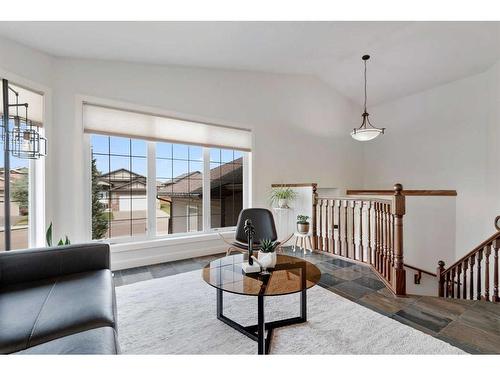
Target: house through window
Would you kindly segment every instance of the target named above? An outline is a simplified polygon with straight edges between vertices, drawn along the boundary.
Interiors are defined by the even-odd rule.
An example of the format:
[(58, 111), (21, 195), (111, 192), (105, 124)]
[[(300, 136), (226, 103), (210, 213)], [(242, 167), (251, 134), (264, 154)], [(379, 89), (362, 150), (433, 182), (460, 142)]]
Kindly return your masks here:
[(92, 209), (92, 235), (94, 239), (131, 236), (144, 236), (147, 232), (147, 199), (146, 194), (147, 172), (147, 142), (140, 140), (136, 140), (127, 138), (93, 135), (91, 140), (92, 148), (92, 182), (93, 186)]
[(203, 148), (199, 146), (165, 143), (157, 142), (156, 147), (156, 189), (157, 193), (156, 212), (156, 226), (157, 234), (165, 234), (203, 231), (203, 226), (202, 214), (203, 210)]
[[(107, 239), (124, 237), (159, 236), (192, 232), (201, 232), (206, 229), (236, 226), (238, 216), (243, 206), (243, 167), (244, 152), (230, 149), (214, 148), (174, 143), (151, 142), (129, 138), (97, 135), (93, 134), (91, 138), (92, 178), (92, 239)], [(156, 178), (154, 184), (155, 197), (148, 197), (148, 171), (153, 165)], [(204, 201), (210, 205), (210, 228), (204, 228)], [(153, 216), (155, 232), (148, 230), (148, 216)], [(149, 199), (154, 199), (154, 212), (148, 212), (148, 203)], [(209, 186), (210, 195), (205, 198), (203, 194), (205, 184)], [(148, 153), (148, 145), (153, 145), (154, 153)], [(205, 176), (204, 171), (208, 165), (210, 173)]]

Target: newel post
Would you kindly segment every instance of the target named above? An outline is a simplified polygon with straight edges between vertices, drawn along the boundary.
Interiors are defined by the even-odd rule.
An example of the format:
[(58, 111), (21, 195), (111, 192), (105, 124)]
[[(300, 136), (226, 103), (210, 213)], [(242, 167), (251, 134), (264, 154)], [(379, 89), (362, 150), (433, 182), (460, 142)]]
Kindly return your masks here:
[(405, 213), (405, 197), (402, 193), (403, 187), (401, 184), (395, 184), (394, 189), (395, 193), (393, 197), (392, 214), (394, 217), (394, 258), (393, 285), (396, 295), (406, 295), (406, 273), (404, 267), (403, 240), (403, 217)]
[(444, 261), (440, 260), (438, 263), (438, 267), (436, 271), (436, 272), (438, 279), (438, 296), (440, 297), (444, 297), (444, 293), (445, 289), (444, 290), (445, 282), (444, 275), (443, 275), (445, 263)]
[(314, 250), (318, 249), (317, 232), (316, 224), (317, 222), (317, 202), (318, 198), (317, 189), (317, 184), (313, 184), (312, 187), (312, 203), (313, 201), (312, 214), (311, 222), (312, 228), (312, 244), (313, 250)]

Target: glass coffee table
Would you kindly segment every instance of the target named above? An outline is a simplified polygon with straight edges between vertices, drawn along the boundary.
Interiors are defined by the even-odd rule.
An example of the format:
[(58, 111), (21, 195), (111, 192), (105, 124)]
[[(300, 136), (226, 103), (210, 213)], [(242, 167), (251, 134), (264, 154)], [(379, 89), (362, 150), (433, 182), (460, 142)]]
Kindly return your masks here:
[[(313, 264), (300, 258), (279, 254), (277, 256), (277, 263), (275, 268), (268, 269), (270, 275), (252, 274), (245, 274), (242, 270), (242, 263), (247, 260), (247, 254), (238, 254), (225, 257), (212, 261), (203, 268), (202, 275), (204, 281), (217, 289), (217, 318), (248, 337), (258, 342), (258, 354), (268, 354), (273, 330), (275, 328), (306, 322), (307, 318), (307, 289), (317, 284), (321, 276), (320, 270)], [(244, 326), (223, 315), (223, 292), (257, 297), (258, 321), (256, 325)], [(269, 322), (264, 322), (264, 297), (286, 295), (300, 292), (300, 316)]]

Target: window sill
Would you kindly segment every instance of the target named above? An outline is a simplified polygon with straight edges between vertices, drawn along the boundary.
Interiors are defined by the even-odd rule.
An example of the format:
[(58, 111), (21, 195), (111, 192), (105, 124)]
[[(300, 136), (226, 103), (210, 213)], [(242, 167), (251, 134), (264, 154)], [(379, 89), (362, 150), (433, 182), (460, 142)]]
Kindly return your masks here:
[(143, 239), (134, 241), (132, 240), (128, 242), (110, 244), (112, 254), (113, 253), (117, 253), (131, 251), (137, 251), (139, 246), (142, 249), (153, 248), (163, 246), (170, 246), (182, 244), (186, 244), (209, 241), (212, 240), (220, 240), (219, 234), (226, 238), (231, 239), (233, 238), (236, 231), (234, 228), (229, 228), (224, 230), (220, 230), (208, 233), (204, 233), (185, 235), (173, 237), (168, 237), (149, 239)]

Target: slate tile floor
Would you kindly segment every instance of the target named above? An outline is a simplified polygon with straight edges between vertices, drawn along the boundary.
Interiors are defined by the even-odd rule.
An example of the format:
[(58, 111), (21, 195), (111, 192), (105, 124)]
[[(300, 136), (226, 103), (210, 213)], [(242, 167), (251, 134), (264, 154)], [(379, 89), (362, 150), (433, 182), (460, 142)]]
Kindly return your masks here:
[[(338, 258), (329, 254), (293, 252), (291, 248), (284, 248), (287, 254), (305, 258), (319, 267), (322, 272), (320, 286), (372, 310), (447, 342), (467, 352), (477, 354), (500, 354), (500, 305), (482, 301), (454, 300), (423, 296), (396, 297), (390, 292), (369, 267)], [(124, 270), (114, 272), (115, 284), (119, 286), (155, 278), (163, 277), (202, 268), (208, 262), (225, 254), (213, 255)]]

